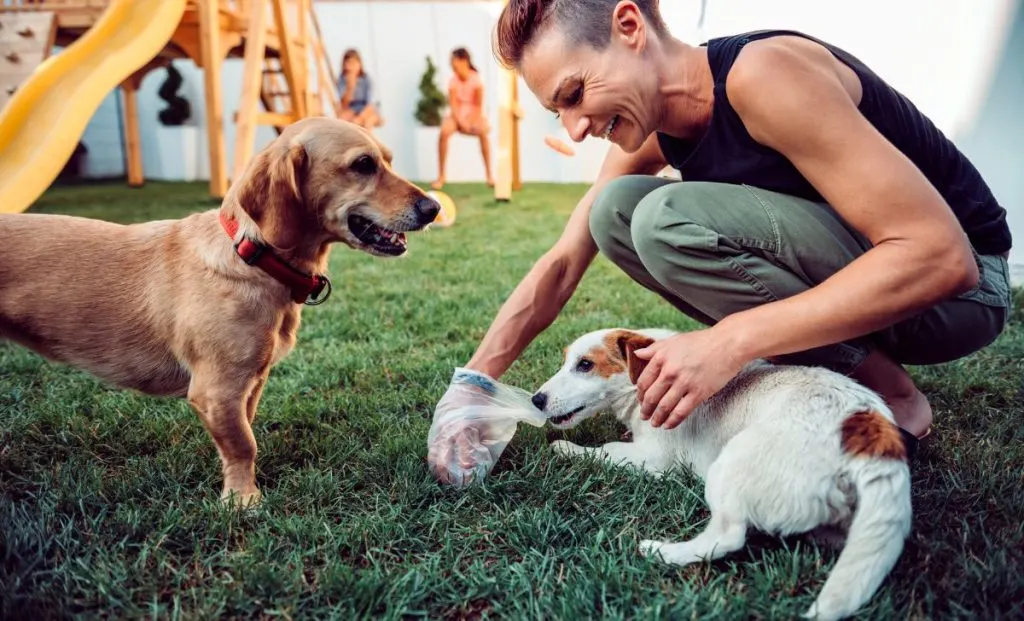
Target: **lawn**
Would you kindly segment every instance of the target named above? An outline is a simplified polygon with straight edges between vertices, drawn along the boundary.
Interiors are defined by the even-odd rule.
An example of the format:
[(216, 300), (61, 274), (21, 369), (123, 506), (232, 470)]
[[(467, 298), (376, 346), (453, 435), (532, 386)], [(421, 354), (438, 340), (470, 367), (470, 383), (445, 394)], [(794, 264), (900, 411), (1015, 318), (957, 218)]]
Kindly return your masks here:
[[(335, 296), (325, 305), (305, 310), (297, 350), (273, 371), (253, 429), (260, 447), (256, 474), (266, 500), (259, 510), (237, 515), (218, 504), (221, 479), (215, 447), (185, 402), (145, 397), (105, 386), (83, 373), (48, 363), (20, 348), (0, 343), (0, 618), (348, 618), (709, 619), (794, 618), (810, 605), (837, 555), (798, 537), (781, 540), (756, 534), (745, 551), (725, 560), (685, 569), (668, 568), (640, 557), (635, 548), (641, 538), (688, 538), (701, 529), (708, 516), (699, 482), (682, 475), (656, 480), (596, 463), (574, 464), (554, 457), (545, 445), (562, 433), (523, 425), (486, 485), (461, 492), (438, 486), (425, 468), (427, 429), (453, 368), (467, 361), (503, 300), (558, 233), (584, 186), (528, 185), (511, 204), (496, 204), (482, 185), (453, 185), (448, 190), (460, 207), (456, 226), (412, 236), (408, 258), (382, 261), (338, 246), (330, 257)], [(1012, 326), (987, 350), (951, 365), (912, 369), (936, 409), (936, 431), (913, 467), (914, 530), (896, 568), (860, 617), (864, 619), (1024, 619), (1024, 389), (1024, 295), (1018, 293)], [(533, 389), (559, 366), (563, 347), (582, 332), (605, 327), (694, 327), (669, 306), (599, 258), (561, 318), (531, 346), (503, 379)], [(119, 184), (52, 188), (33, 210), (66, 213), (125, 222), (178, 216), (212, 206), (201, 184), (152, 184), (134, 191)], [(565, 435), (583, 445), (607, 441), (620, 435), (613, 421), (592, 420)]]

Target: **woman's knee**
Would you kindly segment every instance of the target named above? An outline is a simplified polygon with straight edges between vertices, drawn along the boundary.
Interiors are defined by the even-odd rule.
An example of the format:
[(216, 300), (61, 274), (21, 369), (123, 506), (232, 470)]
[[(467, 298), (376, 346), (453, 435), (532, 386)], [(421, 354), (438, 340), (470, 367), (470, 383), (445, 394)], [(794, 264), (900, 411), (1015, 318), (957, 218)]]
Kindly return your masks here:
[(624, 176), (612, 180), (604, 186), (592, 203), (589, 214), (589, 227), (591, 235), (601, 252), (607, 255), (614, 255), (613, 248), (623, 236), (629, 237), (629, 217), (642, 195), (638, 197), (633, 190), (633, 183), (629, 177)]
[(668, 180), (652, 176), (634, 175), (627, 175), (612, 180), (601, 190), (591, 206), (589, 217), (590, 233), (601, 251), (607, 254), (610, 247), (619, 243), (623, 237), (628, 239), (634, 212), (640, 202), (653, 190), (666, 184)]
[(656, 265), (658, 258), (668, 252), (713, 251), (718, 247), (717, 234), (704, 216), (709, 203), (705, 194), (706, 190), (695, 183), (679, 183), (657, 189), (647, 194), (635, 207), (631, 229), (632, 241), (642, 259)]

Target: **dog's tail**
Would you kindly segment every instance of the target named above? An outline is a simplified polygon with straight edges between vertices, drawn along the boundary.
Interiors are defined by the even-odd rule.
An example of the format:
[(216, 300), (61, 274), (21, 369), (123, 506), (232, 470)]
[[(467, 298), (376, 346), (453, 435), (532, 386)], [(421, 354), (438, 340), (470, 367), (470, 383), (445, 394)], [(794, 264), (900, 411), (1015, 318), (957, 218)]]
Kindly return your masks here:
[(853, 414), (842, 423), (842, 449), (848, 456), (848, 472), (856, 490), (857, 504), (845, 545), (831, 573), (817, 599), (805, 616), (822, 621), (842, 618), (853, 613), (872, 597), (901, 554), (911, 523), (910, 475), (904, 443), (897, 427), (889, 418), (877, 412), (870, 411)]

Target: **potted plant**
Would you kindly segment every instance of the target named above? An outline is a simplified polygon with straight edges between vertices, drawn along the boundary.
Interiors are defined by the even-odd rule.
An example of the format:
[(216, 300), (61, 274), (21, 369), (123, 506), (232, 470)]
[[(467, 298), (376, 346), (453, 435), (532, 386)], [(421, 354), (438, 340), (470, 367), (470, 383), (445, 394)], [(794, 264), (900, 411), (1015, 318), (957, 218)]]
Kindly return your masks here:
[(444, 109), (448, 106), (447, 96), (436, 86), (436, 77), (437, 69), (431, 58), (427, 55), (426, 60), (427, 65), (419, 84), (420, 98), (417, 103), (414, 115), (420, 126), (416, 130), (415, 136), (417, 159), (417, 173), (420, 180), (432, 180), (436, 174), (437, 168), (437, 153), (440, 130)]
[(151, 172), (147, 170), (147, 177), (155, 179), (194, 181), (200, 177), (199, 164), (200, 135), (198, 126), (189, 122), (192, 118), (191, 102), (178, 94), (184, 82), (182, 75), (172, 63), (166, 66), (166, 77), (158, 91), (158, 97), (166, 103), (167, 107), (158, 112), (158, 123), (155, 133), (155, 152), (157, 161)]

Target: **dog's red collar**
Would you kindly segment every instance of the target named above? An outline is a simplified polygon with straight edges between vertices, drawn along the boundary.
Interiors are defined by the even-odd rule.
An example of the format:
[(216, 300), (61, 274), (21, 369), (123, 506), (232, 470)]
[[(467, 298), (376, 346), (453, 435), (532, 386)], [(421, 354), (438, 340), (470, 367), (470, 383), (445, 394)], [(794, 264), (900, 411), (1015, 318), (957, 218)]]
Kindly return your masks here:
[[(331, 294), (331, 281), (322, 274), (309, 275), (296, 269), (279, 257), (266, 245), (243, 236), (234, 245), (235, 252), (246, 264), (258, 267), (291, 290), (292, 298), (295, 303), (310, 305), (322, 304)], [(222, 211), (219, 216), (220, 224), (233, 241), (239, 230), (239, 221), (228, 216)]]

